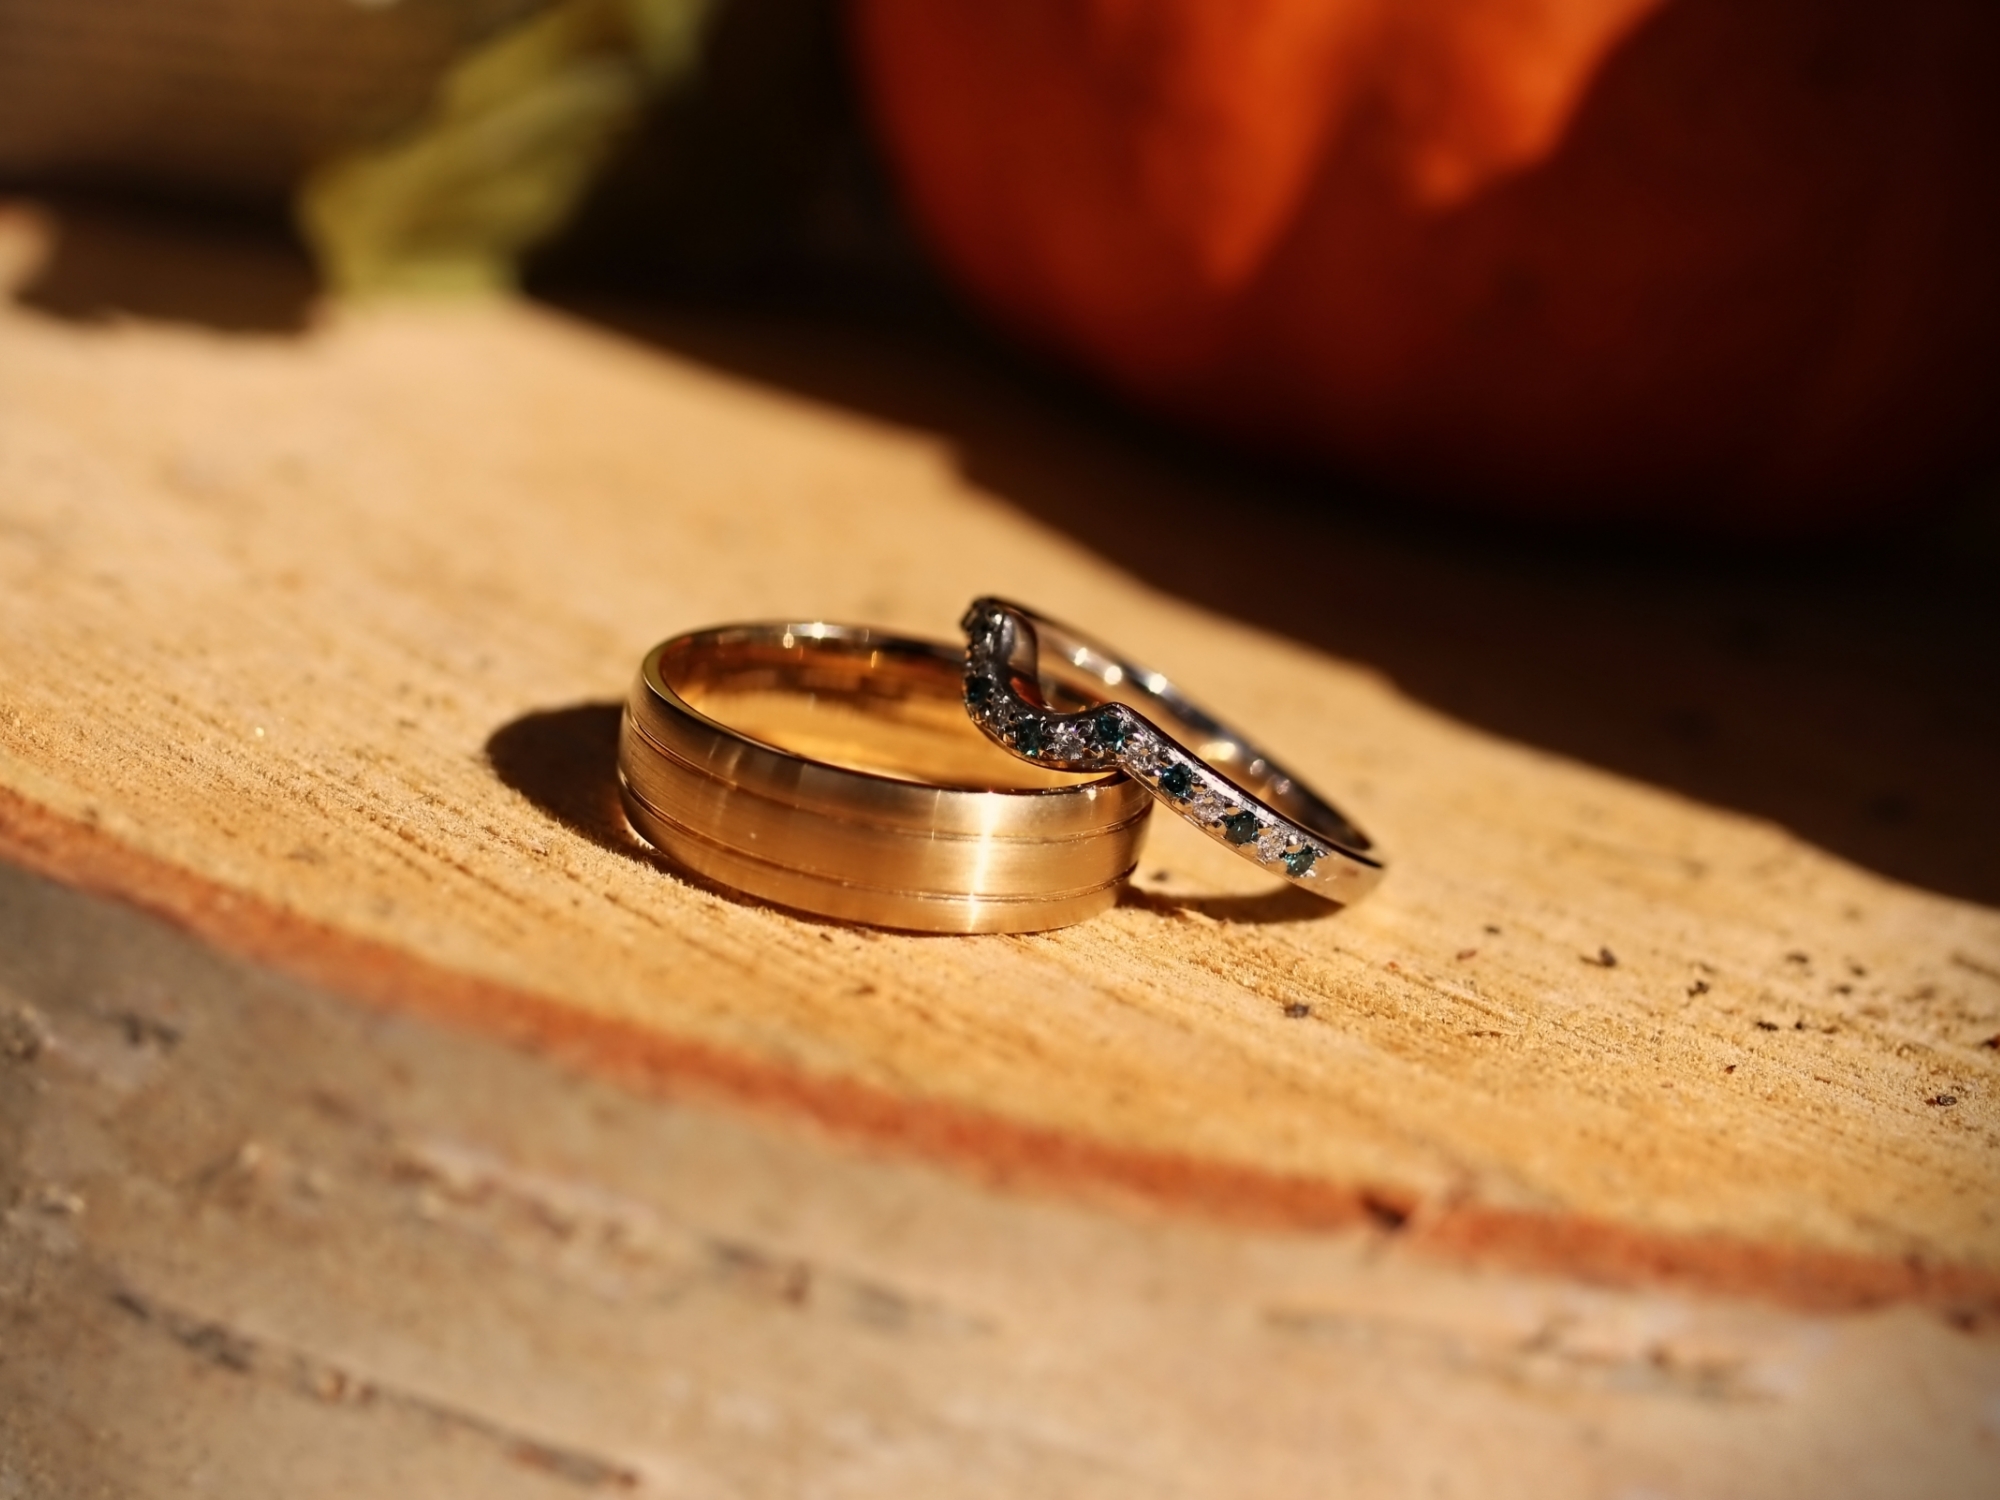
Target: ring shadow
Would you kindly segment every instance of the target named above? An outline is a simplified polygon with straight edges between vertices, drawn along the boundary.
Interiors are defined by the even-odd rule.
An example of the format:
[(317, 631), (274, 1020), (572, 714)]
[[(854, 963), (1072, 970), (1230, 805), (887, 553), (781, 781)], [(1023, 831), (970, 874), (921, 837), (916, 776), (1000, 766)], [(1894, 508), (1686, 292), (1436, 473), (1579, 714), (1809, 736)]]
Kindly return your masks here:
[(641, 840), (627, 821), (618, 791), (617, 758), (622, 706), (614, 701), (599, 701), (528, 712), (498, 727), (487, 739), (483, 751), (496, 778), (562, 826), (599, 847), (737, 905), (770, 907), (815, 921), (809, 914), (794, 913), (723, 885), (687, 867)]
[(532, 711), (503, 724), (490, 735), (483, 748), (489, 765), (498, 779), (562, 825), (601, 848), (678, 875), (682, 872), (662, 855), (639, 840), (628, 825), (620, 802), (616, 770), (621, 707), (617, 702), (585, 702), (563, 707)]
[(1267, 891), (1231, 895), (1168, 894), (1128, 884), (1119, 893), (1118, 905), (1162, 915), (1193, 915), (1232, 925), (1281, 925), (1321, 920), (1338, 913), (1340, 907), (1302, 888), (1288, 884), (1279, 884)]
[[(688, 868), (640, 840), (626, 821), (618, 790), (617, 765), (621, 704), (601, 701), (530, 711), (496, 728), (484, 744), (486, 759), (496, 778), (555, 821), (599, 847), (740, 905), (767, 907), (805, 921), (835, 926), (853, 926), (781, 906), (736, 891)], [(1119, 891), (1118, 905), (1163, 915), (1198, 914), (1221, 922), (1260, 925), (1314, 920), (1333, 914), (1338, 908), (1309, 893), (1287, 885), (1268, 892), (1245, 895), (1180, 896), (1140, 890), (1129, 883)]]

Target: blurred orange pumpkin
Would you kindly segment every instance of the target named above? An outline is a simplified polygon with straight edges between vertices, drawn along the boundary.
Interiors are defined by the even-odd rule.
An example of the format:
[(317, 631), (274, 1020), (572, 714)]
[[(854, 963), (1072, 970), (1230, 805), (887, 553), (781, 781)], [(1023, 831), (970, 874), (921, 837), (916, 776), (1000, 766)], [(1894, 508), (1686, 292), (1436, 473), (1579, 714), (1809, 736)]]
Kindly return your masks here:
[(976, 298), (1019, 333), (1079, 360), (1143, 403), (1250, 441), (1321, 458), (1393, 485), (1527, 514), (1680, 517), (1744, 529), (1778, 529), (1920, 503), (2000, 457), (2000, 5), (1987, 0), (866, 0), (853, 0), (854, 38), (871, 103), (910, 205), (944, 261)]

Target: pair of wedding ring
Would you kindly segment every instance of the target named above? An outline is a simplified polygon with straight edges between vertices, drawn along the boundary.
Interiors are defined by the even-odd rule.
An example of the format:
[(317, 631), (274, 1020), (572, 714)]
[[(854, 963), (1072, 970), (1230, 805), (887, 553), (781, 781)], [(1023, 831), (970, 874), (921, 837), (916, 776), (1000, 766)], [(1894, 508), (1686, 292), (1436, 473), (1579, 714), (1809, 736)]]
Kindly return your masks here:
[(927, 932), (1025, 932), (1065, 926), (1109, 907), (1137, 863), (1152, 808), (1163, 804), (1271, 874), (1345, 905), (1377, 883), (1383, 868), (1366, 835), (1247, 740), (1198, 707), (1162, 676), (1131, 664), (1077, 633), (1007, 601), (979, 599), (966, 615), (964, 650), (843, 624), (766, 622), (677, 635), (647, 653), (625, 708), (619, 748), (620, 792), (636, 833), (708, 879), (785, 907), (847, 921)]

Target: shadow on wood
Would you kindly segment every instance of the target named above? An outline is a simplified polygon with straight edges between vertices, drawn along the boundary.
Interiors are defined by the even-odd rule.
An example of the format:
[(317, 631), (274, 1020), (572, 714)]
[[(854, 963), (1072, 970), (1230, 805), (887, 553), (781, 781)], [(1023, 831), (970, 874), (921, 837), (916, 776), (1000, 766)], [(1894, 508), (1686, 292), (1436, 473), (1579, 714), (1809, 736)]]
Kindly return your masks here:
[(1120, 895), (1120, 905), (1158, 913), (1191, 913), (1225, 924), (1264, 925), (1318, 921), (1340, 910), (1320, 897), (1294, 886), (1282, 885), (1262, 893), (1207, 896), (1171, 894), (1129, 885)]
[[(1506, 525), (1447, 514), (1322, 477), (1270, 469), (1150, 423), (930, 312), (901, 327), (836, 318), (567, 302), (563, 306), (673, 354), (946, 438), (975, 483), (1166, 592), (1389, 674), (1411, 696), (1478, 728), (1782, 825), (1830, 852), (1891, 877), (1959, 898), (2000, 905), (2000, 781), (1992, 748), (2000, 737), (2000, 558), (1989, 497), (1926, 528), (1753, 549), (1664, 537)], [(1186, 543), (1220, 521), (1241, 544), (1240, 559), (1218, 567), (1213, 548)]]
[[(902, 315), (880, 306), (864, 319), (564, 300), (564, 307), (668, 353), (946, 438), (978, 485), (1166, 592), (1387, 673), (1409, 695), (1477, 728), (1781, 825), (1834, 854), (1890, 877), (1961, 899), (2000, 906), (2000, 783), (1993, 750), (2000, 736), (2000, 560), (1992, 502), (1927, 528), (1781, 549), (1730, 549), (1651, 537), (1501, 526), (1416, 507), (1330, 478), (1270, 470), (1138, 418), (1060, 375), (1025, 362), (915, 294)], [(20, 294), (28, 305), (74, 319), (121, 312), (244, 332), (303, 328), (313, 287), (304, 259), (268, 228), (71, 198), (56, 200), (57, 248)], [(608, 822), (559, 805), (500, 774), (563, 819), (630, 852), (609, 782)], [(1247, 558), (1218, 567), (1210, 550), (1185, 545), (1223, 516)], [(514, 734), (533, 716), (495, 734), (497, 770)]]
[(298, 334), (307, 327), (318, 281), (304, 250), (274, 216), (67, 192), (36, 197), (53, 222), (49, 254), (16, 295), (23, 305), (68, 320), (85, 321), (122, 316), (196, 325), (231, 333)]
[[(565, 707), (531, 712), (502, 725), (491, 734), (484, 747), (487, 761), (497, 779), (553, 819), (603, 849), (649, 867), (676, 880), (739, 905), (764, 908), (768, 903), (720, 885), (645, 844), (632, 832), (620, 804), (617, 773), (618, 738), (622, 706), (615, 702), (587, 702)], [(787, 915), (809, 924), (824, 921), (812, 914), (787, 911)]]
[(524, 714), (495, 730), (485, 745), (486, 756), (497, 778), (557, 821), (605, 849), (668, 870), (667, 862), (638, 841), (627, 825), (620, 803), (617, 782), (617, 756), (621, 706), (615, 702), (590, 702)]

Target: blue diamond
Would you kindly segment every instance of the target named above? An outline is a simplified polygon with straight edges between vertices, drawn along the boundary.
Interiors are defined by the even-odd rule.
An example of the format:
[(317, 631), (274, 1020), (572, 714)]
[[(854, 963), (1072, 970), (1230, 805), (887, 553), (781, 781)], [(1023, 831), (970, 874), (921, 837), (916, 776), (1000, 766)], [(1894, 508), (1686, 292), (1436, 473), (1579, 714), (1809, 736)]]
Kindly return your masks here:
[(1233, 845), (1244, 845), (1256, 838), (1259, 832), (1258, 821), (1252, 812), (1244, 809), (1222, 820), (1227, 842)]
[(1115, 752), (1123, 749), (1130, 737), (1131, 726), (1121, 713), (1107, 712), (1099, 713), (1093, 722), (1093, 736), (1096, 744), (1105, 750)]
[(1160, 789), (1177, 800), (1187, 800), (1191, 795), (1193, 787), (1193, 775), (1185, 765), (1174, 764), (1160, 775), (1158, 784)]
[(1013, 745), (1017, 752), (1030, 758), (1038, 756), (1042, 748), (1043, 741), (1041, 724), (1033, 720), (1023, 720), (1014, 726), (1013, 735)]
[(1319, 851), (1308, 846), (1283, 853), (1282, 859), (1290, 875), (1296, 878), (1302, 878), (1310, 872), (1319, 857)]
[(968, 707), (979, 707), (989, 702), (993, 695), (994, 685), (991, 680), (984, 677), (970, 677), (965, 681), (964, 700)]

